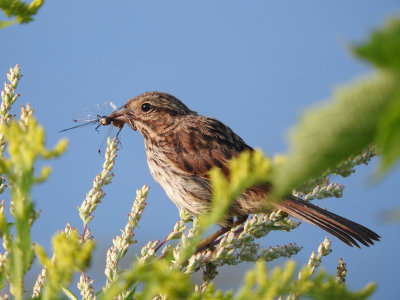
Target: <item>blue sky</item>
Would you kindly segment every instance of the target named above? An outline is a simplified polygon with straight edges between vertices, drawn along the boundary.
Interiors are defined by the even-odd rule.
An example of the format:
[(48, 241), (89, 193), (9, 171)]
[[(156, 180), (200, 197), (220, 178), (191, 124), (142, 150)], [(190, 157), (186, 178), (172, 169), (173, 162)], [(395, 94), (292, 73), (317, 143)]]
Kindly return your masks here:
[[(181, 99), (192, 109), (202, 114), (218, 118), (232, 128), (251, 146), (261, 148), (267, 154), (283, 153), (287, 148), (286, 138), (288, 130), (295, 124), (305, 109), (329, 97), (336, 86), (371, 71), (369, 66), (353, 57), (348, 50), (348, 45), (366, 38), (371, 29), (382, 24), (386, 18), (400, 11), (397, 1), (336, 1), (331, 3), (315, 1), (121, 1), (89, 1), (47, 1), (32, 24), (9, 27), (0, 31), (2, 42), (0, 68), (0, 76), (2, 83), (9, 67), (18, 63), (24, 75), (18, 89), (22, 96), (13, 108), (16, 114), (20, 105), (29, 102), (34, 107), (36, 119), (46, 128), (48, 147), (67, 136), (70, 142), (67, 153), (51, 163), (53, 172), (49, 180), (35, 189), (33, 197), (42, 214), (33, 229), (35, 241), (49, 248), (51, 236), (68, 222), (82, 230), (77, 208), (91, 187), (93, 178), (100, 170), (103, 158), (96, 152), (106, 133), (104, 128), (99, 135), (91, 128), (82, 128), (60, 134), (59, 130), (72, 126), (71, 115), (85, 107), (110, 100), (119, 106), (140, 93), (151, 90), (167, 92)], [(380, 183), (371, 185), (369, 180), (376, 162), (363, 166), (349, 179), (338, 178), (337, 182), (344, 183), (346, 187), (343, 199), (326, 199), (317, 204), (371, 228), (382, 236), (382, 241), (368, 249), (352, 249), (332, 237), (333, 253), (322, 262), (330, 274), (335, 272), (338, 258), (342, 257), (348, 265), (348, 285), (354, 289), (361, 288), (368, 282), (376, 280), (378, 287), (373, 299), (392, 297), (400, 292), (397, 281), (400, 264), (397, 255), (400, 245), (398, 224), (385, 224), (378, 217), (383, 210), (399, 206), (397, 187), (400, 173), (398, 167)], [(151, 239), (163, 239), (178, 219), (178, 212), (149, 174), (146, 163), (142, 136), (126, 127), (120, 135), (123, 146), (118, 153), (113, 184), (105, 188), (106, 196), (97, 210), (90, 228), (98, 242), (92, 275), (100, 287), (104, 281), (102, 275), (106, 249), (124, 224), (137, 188), (148, 183), (151, 187), (148, 202), (140, 227), (136, 231), (137, 244), (130, 255)], [(305, 247), (295, 258), (302, 265), (327, 234), (307, 223), (290, 233), (274, 233), (259, 241), (265, 246), (294, 242)], [(216, 284), (225, 289), (236, 287), (243, 272), (242, 265), (222, 269)]]

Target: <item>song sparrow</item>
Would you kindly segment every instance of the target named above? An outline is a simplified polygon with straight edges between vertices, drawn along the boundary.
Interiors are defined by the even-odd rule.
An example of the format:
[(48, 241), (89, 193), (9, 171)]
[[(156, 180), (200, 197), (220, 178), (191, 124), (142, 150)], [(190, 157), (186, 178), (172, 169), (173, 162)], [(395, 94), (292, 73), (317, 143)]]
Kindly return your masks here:
[[(243, 150), (253, 150), (245, 142), (228, 127), (221, 122), (213, 118), (202, 116), (191, 110), (178, 99), (169, 94), (157, 92), (147, 92), (129, 100), (126, 104), (111, 114), (109, 118), (115, 126), (122, 128), (124, 123), (128, 123), (134, 130), (138, 130), (144, 137), (147, 160), (150, 171), (155, 180), (161, 185), (170, 199), (175, 203), (178, 208), (183, 208), (195, 217), (210, 210), (212, 194), (208, 172), (214, 166), (221, 168), (224, 174), (228, 175), (227, 163), (229, 159), (236, 156)], [(375, 241), (379, 241), (380, 236), (367, 228), (352, 221), (325, 210), (294, 196), (288, 196), (284, 201), (274, 203), (274, 206), (291, 215), (319, 227), (335, 236), (350, 246), (359, 246), (357, 241), (367, 246)], [(248, 215), (254, 213), (268, 213), (262, 203), (263, 199), (267, 196), (270, 188), (268, 184), (250, 188), (235, 200), (229, 212), (224, 221), (219, 224), (224, 228), (232, 227), (234, 217), (237, 217), (239, 222), (246, 220)]]

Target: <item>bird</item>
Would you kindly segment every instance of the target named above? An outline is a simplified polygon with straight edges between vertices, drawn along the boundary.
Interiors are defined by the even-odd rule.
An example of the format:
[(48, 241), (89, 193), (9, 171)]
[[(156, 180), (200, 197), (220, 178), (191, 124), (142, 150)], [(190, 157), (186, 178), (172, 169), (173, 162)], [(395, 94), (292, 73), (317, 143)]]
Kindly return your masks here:
[[(147, 163), (151, 174), (164, 190), (169, 198), (180, 209), (185, 209), (190, 215), (195, 216), (209, 212), (211, 208), (212, 189), (209, 174), (210, 169), (214, 167), (220, 168), (225, 175), (229, 177), (228, 161), (244, 151), (255, 151), (248, 145), (231, 129), (223, 123), (214, 118), (203, 116), (189, 109), (182, 101), (167, 93), (153, 91), (143, 93), (131, 99), (124, 105), (113, 112), (108, 116), (113, 125), (121, 128), (127, 123), (133, 130), (138, 131), (144, 137)], [(380, 240), (380, 236), (371, 230), (357, 223), (326, 210), (293, 195), (289, 195), (279, 202), (272, 202), (273, 207), (301, 220), (316, 226), (331, 234), (349, 246), (356, 246), (360, 248), (359, 243), (369, 246)], [(271, 184), (264, 184), (248, 188), (234, 201), (226, 216), (219, 224), (224, 232), (246, 220), (249, 214), (268, 213), (264, 204), (271, 190)]]

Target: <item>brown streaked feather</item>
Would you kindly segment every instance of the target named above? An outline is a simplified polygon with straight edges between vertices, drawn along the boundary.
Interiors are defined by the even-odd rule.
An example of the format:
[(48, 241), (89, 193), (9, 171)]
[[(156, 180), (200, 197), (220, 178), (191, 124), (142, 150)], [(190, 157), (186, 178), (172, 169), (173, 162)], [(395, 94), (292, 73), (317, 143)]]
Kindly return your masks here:
[(361, 225), (345, 218), (335, 214), (294, 196), (290, 196), (287, 200), (277, 203), (277, 207), (291, 215), (321, 228), (335, 236), (350, 246), (356, 245), (358, 248), (359, 246), (355, 239), (366, 246), (368, 246), (375, 243), (372, 241), (380, 241), (380, 236), (376, 234), (376, 233)]
[[(188, 130), (181, 130), (178, 135), (173, 132), (165, 136), (165, 140), (170, 148), (174, 148), (175, 152), (168, 152), (167, 156), (178, 169), (192, 175), (200, 176), (205, 179), (209, 178), (208, 172), (213, 167), (220, 167), (226, 176), (229, 172), (227, 163), (229, 159), (236, 156), (245, 149), (252, 150), (247, 144), (228, 127), (217, 120), (200, 116), (196, 116), (196, 121), (191, 127), (188, 123)], [(227, 139), (224, 132), (229, 131), (231, 139)], [(219, 132), (214, 128), (220, 128)], [(201, 117), (203, 122), (199, 123)]]
[[(367, 228), (357, 223), (326, 210), (304, 200), (294, 196), (288, 196), (287, 199), (272, 204), (277, 208), (301, 220), (316, 226), (328, 232), (350, 246), (354, 245), (359, 247), (357, 241), (366, 246), (380, 240), (380, 236)], [(251, 211), (252, 205), (258, 204), (256, 199), (265, 198), (271, 188), (266, 183), (265, 185), (257, 186), (251, 188), (244, 192), (246, 202), (253, 202), (251, 203), (241, 203), (241, 207), (247, 205)], [(259, 208), (252, 211), (252, 213), (262, 212), (262, 207)]]
[[(115, 122), (128, 122), (133, 129), (137, 129), (144, 137), (148, 164), (154, 179), (161, 184), (170, 199), (180, 208), (185, 208), (193, 217), (210, 210), (212, 193), (209, 178), (209, 170), (213, 167), (220, 167), (225, 175), (229, 177), (228, 160), (245, 150), (253, 150), (245, 142), (228, 127), (216, 119), (201, 116), (190, 109), (175, 97), (164, 93), (154, 92), (148, 92), (131, 99), (127, 104), (114, 112), (109, 117)], [(317, 226), (337, 237), (345, 243), (351, 246), (361, 243), (367, 246), (380, 238), (377, 234), (363, 226), (318, 207), (301, 199), (289, 195), (284, 201), (271, 204), (276, 207), (302, 220)], [(234, 201), (232, 207), (221, 226), (232, 224), (233, 217), (243, 220), (251, 213), (268, 213), (270, 209), (265, 207), (263, 199), (267, 197), (270, 189), (268, 184), (248, 188), (240, 197)], [(148, 111), (141, 108), (144, 103), (152, 105), (152, 109)]]
[[(170, 141), (175, 146), (176, 152), (169, 154), (168, 158), (182, 171), (208, 179), (208, 172), (213, 167), (220, 167), (227, 176), (229, 172), (227, 163), (230, 158), (236, 156), (245, 149), (252, 150), (242, 139), (236, 135), (227, 127), (217, 120), (203, 117), (203, 126), (192, 127), (187, 131), (181, 131), (179, 135), (174, 135)], [(285, 200), (278, 203), (274, 203), (275, 206), (291, 215), (316, 226), (328, 232), (350, 246), (359, 246), (358, 242), (368, 246), (374, 241), (379, 241), (379, 236), (367, 228), (345, 218), (339, 216), (294, 196), (290, 196)], [(261, 199), (266, 197), (270, 189), (269, 185), (266, 184), (261, 186), (253, 187), (245, 191), (240, 199), (237, 200), (241, 208), (249, 213), (257, 213), (262, 212)], [(216, 131), (210, 127), (222, 128), (223, 130), (232, 132), (228, 135), (234, 137), (230, 140), (226, 139), (217, 134), (211, 134)]]

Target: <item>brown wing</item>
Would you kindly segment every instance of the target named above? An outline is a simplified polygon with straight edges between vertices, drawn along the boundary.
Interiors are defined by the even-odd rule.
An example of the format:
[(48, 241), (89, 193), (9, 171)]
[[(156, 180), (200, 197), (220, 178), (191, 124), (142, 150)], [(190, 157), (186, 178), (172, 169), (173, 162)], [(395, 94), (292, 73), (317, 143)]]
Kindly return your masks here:
[(179, 169), (189, 174), (197, 175), (208, 179), (208, 171), (215, 166), (221, 168), (226, 176), (228, 173), (227, 161), (231, 158), (236, 156), (242, 151), (246, 149), (253, 150), (245, 142), (228, 127), (218, 120), (201, 116), (197, 116), (187, 121), (184, 128), (180, 128), (178, 136), (176, 133), (166, 137), (167, 145), (175, 151), (168, 152), (167, 156), (175, 165)]
[[(175, 165), (179, 169), (189, 174), (197, 175), (208, 180), (208, 171), (215, 166), (221, 168), (226, 176), (229, 172), (227, 162), (230, 158), (234, 157), (244, 150), (253, 150), (248, 145), (227, 126), (215, 119), (198, 116), (193, 120), (188, 120), (185, 124), (186, 127), (179, 130), (180, 134), (165, 137), (169, 147), (172, 151), (168, 152), (167, 156)], [(355, 245), (359, 247), (357, 241), (367, 246), (375, 241), (379, 241), (379, 235), (361, 225), (318, 207), (301, 199), (289, 195), (284, 201), (273, 204), (278, 208), (302, 220), (319, 227), (335, 236), (350, 246)], [(270, 188), (268, 184), (248, 188), (238, 200), (237, 215), (245, 215), (249, 213), (253, 213), (262, 212), (263, 208), (261, 199), (267, 194)]]

